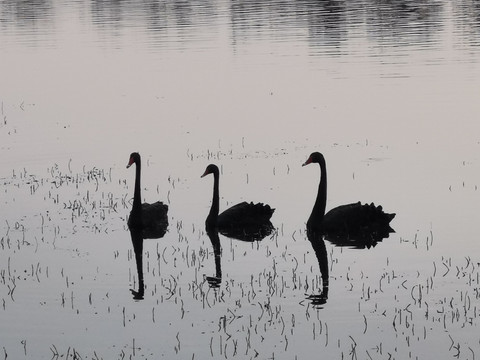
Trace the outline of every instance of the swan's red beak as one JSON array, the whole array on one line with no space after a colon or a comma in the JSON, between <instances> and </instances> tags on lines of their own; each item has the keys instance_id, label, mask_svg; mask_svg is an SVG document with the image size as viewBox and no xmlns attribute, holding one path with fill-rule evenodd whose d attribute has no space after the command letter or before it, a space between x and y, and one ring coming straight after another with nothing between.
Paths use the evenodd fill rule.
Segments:
<instances>
[{"instance_id":1,"label":"swan's red beak","mask_svg":"<svg viewBox=\"0 0 480 360\"><path fill-rule=\"evenodd\" d=\"M304 166L305 166L313 162L312 161L311 155L306 161L306 162L301 165Z\"/></svg>"},{"instance_id":2,"label":"swan's red beak","mask_svg":"<svg viewBox=\"0 0 480 360\"><path fill-rule=\"evenodd\" d=\"M202 176L201 174L201 178L202 178L207 175L211 173L210 172L207 168L203 174Z\"/></svg>"},{"instance_id":3,"label":"swan's red beak","mask_svg":"<svg viewBox=\"0 0 480 360\"><path fill-rule=\"evenodd\" d=\"M134 162L133 156L132 158L131 156L129 162L126 167L128 169Z\"/></svg>"}]
</instances>

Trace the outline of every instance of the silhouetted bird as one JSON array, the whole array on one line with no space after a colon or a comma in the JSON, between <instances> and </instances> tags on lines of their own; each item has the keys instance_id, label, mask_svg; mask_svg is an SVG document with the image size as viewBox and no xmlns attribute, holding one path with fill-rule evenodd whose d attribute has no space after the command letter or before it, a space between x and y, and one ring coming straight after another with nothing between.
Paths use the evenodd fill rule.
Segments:
<instances>
[{"instance_id":1,"label":"silhouetted bird","mask_svg":"<svg viewBox=\"0 0 480 360\"><path fill-rule=\"evenodd\" d=\"M164 236L168 226L168 218L167 214L168 210L168 206L159 201L152 204L145 203L141 204L141 159L139 153L133 152L130 157L127 167L128 168L134 163L136 166L136 170L134 194L134 198L131 212L128 221L129 228L141 229L144 238L159 238Z\"/></svg>"},{"instance_id":2,"label":"silhouetted bird","mask_svg":"<svg viewBox=\"0 0 480 360\"><path fill-rule=\"evenodd\" d=\"M226 236L245 241L251 241L260 240L272 233L273 229L270 219L274 211L270 206L262 203L242 202L233 206L219 214L219 168L215 165L210 163L207 167L202 177L213 173L214 181L213 198L211 208L206 220L206 229L217 228L219 232Z\"/></svg>"},{"instance_id":3,"label":"silhouetted bird","mask_svg":"<svg viewBox=\"0 0 480 360\"><path fill-rule=\"evenodd\" d=\"M320 180L317 197L311 214L307 222L307 230L323 233L327 239L333 242L339 241L350 242L352 246L355 246L354 241L373 244L389 236L389 233L394 231L389 224L396 214L384 213L381 206L376 206L372 203L363 205L359 202L340 206L334 208L325 214L326 203L327 199L327 182L326 163L323 155L318 152L312 153L303 166L313 163L318 163L321 169Z\"/></svg>"}]
</instances>

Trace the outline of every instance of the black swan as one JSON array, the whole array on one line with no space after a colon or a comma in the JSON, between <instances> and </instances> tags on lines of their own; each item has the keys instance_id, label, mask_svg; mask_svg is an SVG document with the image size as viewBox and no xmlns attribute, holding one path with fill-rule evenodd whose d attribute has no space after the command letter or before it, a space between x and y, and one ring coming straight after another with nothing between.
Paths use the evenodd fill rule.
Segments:
<instances>
[{"instance_id":1,"label":"black swan","mask_svg":"<svg viewBox=\"0 0 480 360\"><path fill-rule=\"evenodd\" d=\"M336 207L325 214L327 195L327 179L326 164L324 156L318 152L312 153L303 166L313 163L320 164L321 174L317 197L311 214L307 222L307 230L310 231L320 232L325 235L328 240L334 242L338 241L338 245L362 247L363 246L352 242L352 240L366 244L363 247L369 247L368 244L373 245L387 237L389 233L394 231L389 224L396 214L384 213L381 206L376 206L372 203L363 205L359 202Z\"/></svg>"},{"instance_id":2,"label":"black swan","mask_svg":"<svg viewBox=\"0 0 480 360\"><path fill-rule=\"evenodd\" d=\"M128 221L129 228L141 229L143 233L143 238L159 238L165 235L168 225L168 218L167 214L168 210L168 206L159 201L152 204L145 203L141 204L141 188L140 184L141 180L141 159L139 153L133 152L130 157L127 167L128 168L134 163L136 166L136 170L134 194L134 198L131 212Z\"/></svg>"},{"instance_id":3,"label":"black swan","mask_svg":"<svg viewBox=\"0 0 480 360\"><path fill-rule=\"evenodd\" d=\"M269 205L261 203L256 204L252 203L243 202L233 206L219 214L219 169L215 164L209 164L201 178L209 174L213 174L214 178L213 198L211 208L206 220L206 228L209 229L217 228L219 232L226 236L240 240L247 241L258 241L271 234L273 230L273 226L270 221L270 219L274 211Z\"/></svg>"}]
</instances>

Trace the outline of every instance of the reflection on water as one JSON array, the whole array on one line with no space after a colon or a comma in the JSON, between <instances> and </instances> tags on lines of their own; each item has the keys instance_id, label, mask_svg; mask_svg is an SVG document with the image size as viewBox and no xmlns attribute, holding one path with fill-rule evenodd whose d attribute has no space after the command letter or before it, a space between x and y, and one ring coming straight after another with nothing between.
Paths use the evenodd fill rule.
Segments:
<instances>
[{"instance_id":1,"label":"reflection on water","mask_svg":"<svg viewBox=\"0 0 480 360\"><path fill-rule=\"evenodd\" d=\"M247 242L260 241L274 232L274 228L273 224L269 221L259 224L254 224L249 226L237 227L224 227L219 230L221 234L229 238Z\"/></svg>"},{"instance_id":2,"label":"reflection on water","mask_svg":"<svg viewBox=\"0 0 480 360\"><path fill-rule=\"evenodd\" d=\"M12 34L13 40L32 46L44 46L47 44L51 45L53 42L51 38L55 33L55 18L56 14L51 0L37 0L23 1L7 0L0 3L0 29L2 33Z\"/></svg>"},{"instance_id":3,"label":"reflection on water","mask_svg":"<svg viewBox=\"0 0 480 360\"><path fill-rule=\"evenodd\" d=\"M222 250L219 237L218 230L214 228L212 229L207 229L206 231L209 238L211 242L213 248L215 261L215 276L206 276L206 280L207 280L211 288L219 288L222 281L221 257Z\"/></svg>"},{"instance_id":4,"label":"reflection on water","mask_svg":"<svg viewBox=\"0 0 480 360\"><path fill-rule=\"evenodd\" d=\"M218 226L212 226L206 221L206 232L210 240L214 252L215 264L215 276L206 276L206 280L211 288L219 288L222 281L222 272L221 261L222 249L219 236L219 232L226 237L235 240L239 240L245 242L249 242L260 241L273 233L274 228L270 221L266 223L258 224L247 227L235 227L223 228L219 231Z\"/></svg>"},{"instance_id":5,"label":"reflection on water","mask_svg":"<svg viewBox=\"0 0 480 360\"><path fill-rule=\"evenodd\" d=\"M29 27L33 29L48 25L54 16L54 8L52 2L49 0L36 0L24 1L6 0L1 2L0 7L2 15L1 20L3 24L8 23L19 27L20 28L27 28Z\"/></svg>"},{"instance_id":6,"label":"reflection on water","mask_svg":"<svg viewBox=\"0 0 480 360\"><path fill-rule=\"evenodd\" d=\"M329 283L329 274L328 257L325 242L323 238L323 234L313 229L307 229L307 237L313 249L317 259L320 273L322 281L322 291L318 294L311 294L306 297L315 307L320 308L326 303L328 299Z\"/></svg>"},{"instance_id":7,"label":"reflection on water","mask_svg":"<svg viewBox=\"0 0 480 360\"><path fill-rule=\"evenodd\" d=\"M181 41L193 41L203 39L198 35L202 32L195 31L196 28L208 27L217 16L217 9L212 2L204 1L178 1L172 2L146 1L141 2L133 1L101 1L91 0L91 19L97 30L105 36L116 38L124 35L124 28L132 28L140 32L145 32L148 38L147 42L154 47L164 47L170 40L172 36Z\"/></svg>"},{"instance_id":8,"label":"reflection on water","mask_svg":"<svg viewBox=\"0 0 480 360\"><path fill-rule=\"evenodd\" d=\"M390 233L394 232L394 229L379 228L378 231L372 232L368 232L361 234L362 236L349 237L344 235L334 234L326 234L325 239L337 246L343 247L348 247L358 249L369 249L376 246L380 242L384 239L389 237Z\"/></svg>"},{"instance_id":9,"label":"reflection on water","mask_svg":"<svg viewBox=\"0 0 480 360\"><path fill-rule=\"evenodd\" d=\"M14 1L7 0L0 4L0 23L3 29L9 29L14 37L27 33L33 38L41 34L55 39L64 19L72 17L72 12L79 14L85 30L92 24L102 37L108 37L110 42L115 43L115 39L126 35L128 29L133 29L136 33L145 35L144 42L152 48L173 46L172 41L192 41L210 43L206 48L220 46L220 31L228 35L231 46L236 49L248 42L262 40L285 42L306 41L318 54L341 55L347 51L379 53L374 47L428 47L440 41L440 37L445 30L445 19L450 16L450 8L444 1L388 1L368 0L346 1L337 0L321 1L242 1L238 0L224 1L177 1L171 2L151 1L70 1L63 4L46 0ZM464 1L453 4L456 33L466 39L465 44L478 46L480 42L478 35L480 27L479 5L475 2ZM371 50L358 48L356 44L357 39L365 36L376 43ZM37 42L31 40L30 45L36 46Z\"/></svg>"},{"instance_id":10,"label":"reflection on water","mask_svg":"<svg viewBox=\"0 0 480 360\"><path fill-rule=\"evenodd\" d=\"M138 285L138 290L132 289L130 290L135 300L144 300L144 293L145 289L143 269L143 245L144 241L147 237L141 228L130 227L129 229L134 252L137 271ZM148 239L156 239L163 238L166 232L166 225L162 230L154 234L150 232L148 235Z\"/></svg>"},{"instance_id":11,"label":"reflection on water","mask_svg":"<svg viewBox=\"0 0 480 360\"><path fill-rule=\"evenodd\" d=\"M441 17L445 5L441 2L434 2L433 1L372 1L367 8L366 16L366 20L368 35L375 39L381 45L387 45L413 47L419 45L425 46L438 41L438 35L443 31L443 25Z\"/></svg>"},{"instance_id":12,"label":"reflection on water","mask_svg":"<svg viewBox=\"0 0 480 360\"><path fill-rule=\"evenodd\" d=\"M130 233L133 247L134 251L137 271L138 285L138 290L132 289L130 290L135 300L143 300L145 287L144 285L143 262L143 244L144 240L142 235L142 231L134 228L130 228Z\"/></svg>"}]
</instances>

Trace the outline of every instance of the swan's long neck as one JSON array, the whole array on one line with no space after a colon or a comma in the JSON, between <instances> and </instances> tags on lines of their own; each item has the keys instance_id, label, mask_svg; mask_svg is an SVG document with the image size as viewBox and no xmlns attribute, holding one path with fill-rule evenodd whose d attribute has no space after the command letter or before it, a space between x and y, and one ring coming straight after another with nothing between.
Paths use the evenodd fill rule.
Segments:
<instances>
[{"instance_id":1,"label":"swan's long neck","mask_svg":"<svg viewBox=\"0 0 480 360\"><path fill-rule=\"evenodd\" d=\"M134 197L132 209L133 210L134 209L138 211L141 207L141 184L140 186L141 180L141 163L140 158L136 163L136 174L135 178Z\"/></svg>"},{"instance_id":2,"label":"swan's long neck","mask_svg":"<svg viewBox=\"0 0 480 360\"><path fill-rule=\"evenodd\" d=\"M220 172L216 171L213 173L214 177L213 196L211 208L206 220L207 224L215 224L217 220L219 212L219 173Z\"/></svg>"},{"instance_id":3,"label":"swan's long neck","mask_svg":"<svg viewBox=\"0 0 480 360\"><path fill-rule=\"evenodd\" d=\"M327 177L326 164L324 159L322 158L319 163L321 172L320 177L320 181L316 200L311 214L307 222L307 227L319 227L322 223L325 212L327 197Z\"/></svg>"}]
</instances>

